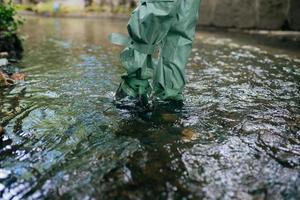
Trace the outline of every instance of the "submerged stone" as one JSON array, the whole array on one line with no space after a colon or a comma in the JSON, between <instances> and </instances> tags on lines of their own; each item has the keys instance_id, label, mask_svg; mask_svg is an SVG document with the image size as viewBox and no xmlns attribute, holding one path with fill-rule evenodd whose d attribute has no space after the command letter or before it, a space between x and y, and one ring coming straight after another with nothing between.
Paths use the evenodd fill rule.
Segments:
<instances>
[{"instance_id":1,"label":"submerged stone","mask_svg":"<svg viewBox=\"0 0 300 200\"><path fill-rule=\"evenodd\" d=\"M2 67L8 65L8 60L5 58L1 58L0 61L0 67Z\"/></svg>"},{"instance_id":2,"label":"submerged stone","mask_svg":"<svg viewBox=\"0 0 300 200\"><path fill-rule=\"evenodd\" d=\"M7 177L9 176L11 172L7 170L3 169L0 169L0 180L3 179L9 178Z\"/></svg>"},{"instance_id":3,"label":"submerged stone","mask_svg":"<svg viewBox=\"0 0 300 200\"><path fill-rule=\"evenodd\" d=\"M185 128L187 129L183 129L182 133L182 137L183 141L188 142L188 141L192 141L197 139L197 133L195 132L196 131L190 128Z\"/></svg>"},{"instance_id":4,"label":"submerged stone","mask_svg":"<svg viewBox=\"0 0 300 200\"><path fill-rule=\"evenodd\" d=\"M15 81L8 76L7 74L0 71L0 86L7 86L15 84Z\"/></svg>"},{"instance_id":5,"label":"submerged stone","mask_svg":"<svg viewBox=\"0 0 300 200\"><path fill-rule=\"evenodd\" d=\"M165 122L172 123L176 122L176 121L178 118L179 117L175 114L171 113L165 113L161 115L162 120Z\"/></svg>"}]
</instances>

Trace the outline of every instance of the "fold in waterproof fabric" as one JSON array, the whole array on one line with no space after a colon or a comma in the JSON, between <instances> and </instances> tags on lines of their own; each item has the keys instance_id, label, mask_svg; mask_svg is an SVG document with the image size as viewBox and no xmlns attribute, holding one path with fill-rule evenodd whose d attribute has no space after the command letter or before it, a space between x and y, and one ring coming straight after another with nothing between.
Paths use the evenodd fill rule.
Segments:
<instances>
[{"instance_id":1,"label":"fold in waterproof fabric","mask_svg":"<svg viewBox=\"0 0 300 200\"><path fill-rule=\"evenodd\" d=\"M162 100L183 100L182 94L185 83L185 67L187 63L189 55L190 55L195 34L195 29L198 18L198 12L200 4L200 0L141 0L139 5L133 12L128 24L128 28L129 38L114 33L110 37L111 42L120 45L126 46L121 55L121 62L128 74L122 76L122 80L120 89L128 95L133 97L137 97L143 95L154 95ZM159 52L158 59L153 58Z\"/></svg>"}]
</instances>

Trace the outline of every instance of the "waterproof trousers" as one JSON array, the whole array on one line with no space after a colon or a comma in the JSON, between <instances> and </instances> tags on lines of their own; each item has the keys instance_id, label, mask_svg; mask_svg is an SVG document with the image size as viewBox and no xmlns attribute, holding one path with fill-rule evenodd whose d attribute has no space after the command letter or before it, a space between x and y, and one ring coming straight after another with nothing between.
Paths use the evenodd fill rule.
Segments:
<instances>
[{"instance_id":1,"label":"waterproof trousers","mask_svg":"<svg viewBox=\"0 0 300 200\"><path fill-rule=\"evenodd\" d=\"M195 30L198 19L198 12L200 4L200 0L141 0L139 5L133 12L128 24L129 39L125 38L113 33L110 37L111 42L120 45L127 45L121 54L121 62L127 72L122 78L120 89L129 96L136 97L144 95L148 96L153 94L161 100L183 100L182 94L185 83L185 67L192 49L192 45L195 35Z\"/></svg>"}]
</instances>

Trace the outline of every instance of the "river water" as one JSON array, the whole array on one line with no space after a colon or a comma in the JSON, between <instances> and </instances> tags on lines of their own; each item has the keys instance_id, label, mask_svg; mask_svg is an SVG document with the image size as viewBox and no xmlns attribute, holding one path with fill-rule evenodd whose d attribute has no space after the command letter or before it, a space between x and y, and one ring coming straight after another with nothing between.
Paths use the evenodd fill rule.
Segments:
<instances>
[{"instance_id":1,"label":"river water","mask_svg":"<svg viewBox=\"0 0 300 200\"><path fill-rule=\"evenodd\" d=\"M121 48L111 46L106 39L110 32L126 32L126 22L94 19L61 19L28 17L23 29L25 52L23 60L19 64L18 70L27 74L27 79L14 87L0 88L0 122L6 131L0 138L0 199L182 199L300 199L300 61L299 46L290 45L285 41L272 41L238 34L207 31L198 32L194 48L187 69L187 81L184 106L158 104L149 113L116 108L113 103L113 96L120 80L120 75L124 72L117 58Z\"/></svg>"}]
</instances>

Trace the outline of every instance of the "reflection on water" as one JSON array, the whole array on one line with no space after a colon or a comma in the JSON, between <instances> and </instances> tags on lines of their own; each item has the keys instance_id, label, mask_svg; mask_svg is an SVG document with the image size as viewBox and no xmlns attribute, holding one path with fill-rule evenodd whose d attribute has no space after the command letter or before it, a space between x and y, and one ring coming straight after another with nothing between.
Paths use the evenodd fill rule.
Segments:
<instances>
[{"instance_id":1,"label":"reflection on water","mask_svg":"<svg viewBox=\"0 0 300 200\"><path fill-rule=\"evenodd\" d=\"M197 35L197 40L187 70L188 83L185 92L186 100L184 105L157 104L151 112L133 112L123 109L117 109L112 105L113 94L119 82L120 74L124 72L118 61L119 48L110 46L106 38L110 32L126 32L126 22L117 21L86 19L63 19L29 18L23 29L26 37L25 46L26 51L20 70L29 75L26 81L14 87L0 89L0 122L7 132L1 136L0 147L0 193L3 199L67 199L72 197L79 199L150 199L154 197L162 199L233 199L299 199L300 195L300 125L300 93L299 89L300 75L300 57L288 50L262 45L250 38L230 35L225 33L201 32Z\"/></svg>"}]
</instances>

